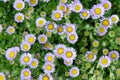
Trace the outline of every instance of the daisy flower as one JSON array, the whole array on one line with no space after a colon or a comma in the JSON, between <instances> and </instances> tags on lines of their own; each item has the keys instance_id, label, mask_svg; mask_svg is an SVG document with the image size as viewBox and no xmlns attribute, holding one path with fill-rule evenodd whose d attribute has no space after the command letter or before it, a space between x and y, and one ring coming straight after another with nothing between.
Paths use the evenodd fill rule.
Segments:
<instances>
[{"instance_id":1,"label":"daisy flower","mask_svg":"<svg viewBox=\"0 0 120 80\"><path fill-rule=\"evenodd\" d=\"M111 20L107 18L103 18L102 20L101 18L101 24L100 22L101 26L102 26L106 28L107 29L111 27Z\"/></svg>"},{"instance_id":2,"label":"daisy flower","mask_svg":"<svg viewBox=\"0 0 120 80\"><path fill-rule=\"evenodd\" d=\"M5 56L7 59L8 60L13 60L16 56L16 51L12 48L8 48L10 49L7 49Z\"/></svg>"},{"instance_id":3,"label":"daisy flower","mask_svg":"<svg viewBox=\"0 0 120 80\"><path fill-rule=\"evenodd\" d=\"M107 32L106 28L102 27L98 27L100 28L97 28L97 32L99 36L104 36Z\"/></svg>"},{"instance_id":4,"label":"daisy flower","mask_svg":"<svg viewBox=\"0 0 120 80\"><path fill-rule=\"evenodd\" d=\"M52 12L52 19L56 21L57 21L61 20L63 16L63 12L59 10L56 10Z\"/></svg>"},{"instance_id":5,"label":"daisy flower","mask_svg":"<svg viewBox=\"0 0 120 80\"><path fill-rule=\"evenodd\" d=\"M13 26L9 26L6 30L7 33L11 35L14 33L15 33L15 28Z\"/></svg>"},{"instance_id":6,"label":"daisy flower","mask_svg":"<svg viewBox=\"0 0 120 80\"><path fill-rule=\"evenodd\" d=\"M36 38L34 34L28 34L26 35L25 36L25 41L29 43L30 44L34 44L36 40Z\"/></svg>"},{"instance_id":7,"label":"daisy flower","mask_svg":"<svg viewBox=\"0 0 120 80\"><path fill-rule=\"evenodd\" d=\"M20 63L24 65L27 65L31 63L32 59L32 55L29 53L23 53L20 58Z\"/></svg>"},{"instance_id":8,"label":"daisy flower","mask_svg":"<svg viewBox=\"0 0 120 80\"><path fill-rule=\"evenodd\" d=\"M43 68L45 73L48 74L53 73L55 70L55 65L53 63L45 62L45 63L42 68Z\"/></svg>"},{"instance_id":9,"label":"daisy flower","mask_svg":"<svg viewBox=\"0 0 120 80\"><path fill-rule=\"evenodd\" d=\"M21 50L25 52L25 51L29 51L31 47L31 46L28 42L24 41L20 44L20 46Z\"/></svg>"},{"instance_id":10,"label":"daisy flower","mask_svg":"<svg viewBox=\"0 0 120 80\"><path fill-rule=\"evenodd\" d=\"M53 80L53 77L49 74L40 74L39 76L39 80Z\"/></svg>"},{"instance_id":11,"label":"daisy flower","mask_svg":"<svg viewBox=\"0 0 120 80\"><path fill-rule=\"evenodd\" d=\"M83 19L88 19L90 16L90 11L86 9L83 9L80 13L80 17Z\"/></svg>"},{"instance_id":12,"label":"daisy flower","mask_svg":"<svg viewBox=\"0 0 120 80\"><path fill-rule=\"evenodd\" d=\"M58 7L57 5L57 10L59 10L63 12L66 10L66 5L62 3L59 3Z\"/></svg>"},{"instance_id":13,"label":"daisy flower","mask_svg":"<svg viewBox=\"0 0 120 80\"><path fill-rule=\"evenodd\" d=\"M120 45L120 37L117 37L115 40L116 44Z\"/></svg>"},{"instance_id":14,"label":"daisy flower","mask_svg":"<svg viewBox=\"0 0 120 80\"><path fill-rule=\"evenodd\" d=\"M6 80L5 75L3 72L0 72L0 80Z\"/></svg>"},{"instance_id":15,"label":"daisy flower","mask_svg":"<svg viewBox=\"0 0 120 80\"><path fill-rule=\"evenodd\" d=\"M48 39L46 35L42 34L41 33L38 37L38 40L40 44L42 44L46 43Z\"/></svg>"},{"instance_id":16,"label":"daisy flower","mask_svg":"<svg viewBox=\"0 0 120 80\"><path fill-rule=\"evenodd\" d=\"M110 51L108 56L110 56L108 57L112 60L118 60L119 56L119 52L115 50L111 51Z\"/></svg>"},{"instance_id":17,"label":"daisy flower","mask_svg":"<svg viewBox=\"0 0 120 80\"><path fill-rule=\"evenodd\" d=\"M44 60L48 62L53 63L55 59L55 56L51 53L50 52L46 54L44 58Z\"/></svg>"},{"instance_id":18,"label":"daisy flower","mask_svg":"<svg viewBox=\"0 0 120 80\"><path fill-rule=\"evenodd\" d=\"M85 56L88 61L90 62L94 62L96 59L96 55L91 52L92 51L88 51Z\"/></svg>"},{"instance_id":19,"label":"daisy flower","mask_svg":"<svg viewBox=\"0 0 120 80\"><path fill-rule=\"evenodd\" d=\"M73 24L66 24L65 29L67 34L74 33L76 30L76 26Z\"/></svg>"},{"instance_id":20,"label":"daisy flower","mask_svg":"<svg viewBox=\"0 0 120 80\"><path fill-rule=\"evenodd\" d=\"M93 19L97 19L103 16L105 11L103 6L100 4L96 4L98 5L95 5L91 8L90 12Z\"/></svg>"},{"instance_id":21,"label":"daisy flower","mask_svg":"<svg viewBox=\"0 0 120 80\"><path fill-rule=\"evenodd\" d=\"M13 5L14 9L18 10L16 11L22 10L25 6L25 4L23 0L16 0Z\"/></svg>"},{"instance_id":22,"label":"daisy flower","mask_svg":"<svg viewBox=\"0 0 120 80\"><path fill-rule=\"evenodd\" d=\"M57 25L56 24L49 21L46 23L45 29L46 27L46 30L51 32L55 29Z\"/></svg>"},{"instance_id":23,"label":"daisy flower","mask_svg":"<svg viewBox=\"0 0 120 80\"><path fill-rule=\"evenodd\" d=\"M94 48L95 47L98 47L99 45L99 41L98 40L94 40L92 44Z\"/></svg>"},{"instance_id":24,"label":"daisy flower","mask_svg":"<svg viewBox=\"0 0 120 80\"><path fill-rule=\"evenodd\" d=\"M111 9L112 5L110 1L106 0L102 2L102 4L105 10L107 11Z\"/></svg>"},{"instance_id":25,"label":"daisy flower","mask_svg":"<svg viewBox=\"0 0 120 80\"><path fill-rule=\"evenodd\" d=\"M68 0L58 0L62 3L67 3Z\"/></svg>"},{"instance_id":26,"label":"daisy flower","mask_svg":"<svg viewBox=\"0 0 120 80\"><path fill-rule=\"evenodd\" d=\"M57 31L59 35L61 35L65 33L65 28L66 26L61 25L57 25Z\"/></svg>"},{"instance_id":27,"label":"daisy flower","mask_svg":"<svg viewBox=\"0 0 120 80\"><path fill-rule=\"evenodd\" d=\"M48 50L52 50L53 49L53 45L49 42L48 41L42 45L43 47L43 49Z\"/></svg>"},{"instance_id":28,"label":"daisy flower","mask_svg":"<svg viewBox=\"0 0 120 80\"><path fill-rule=\"evenodd\" d=\"M110 65L111 61L108 56L101 56L99 60L99 62L102 68L103 67L108 67Z\"/></svg>"},{"instance_id":29,"label":"daisy flower","mask_svg":"<svg viewBox=\"0 0 120 80\"><path fill-rule=\"evenodd\" d=\"M72 8L71 6L72 10L73 11L79 13L83 8L83 6L79 1L77 2L78 1L72 3Z\"/></svg>"},{"instance_id":30,"label":"daisy flower","mask_svg":"<svg viewBox=\"0 0 120 80\"><path fill-rule=\"evenodd\" d=\"M46 20L44 18L40 17L36 19L36 26L38 27L42 27L46 24Z\"/></svg>"},{"instance_id":31,"label":"daisy flower","mask_svg":"<svg viewBox=\"0 0 120 80\"><path fill-rule=\"evenodd\" d=\"M22 13L17 13L16 15L15 13L14 20L18 23L25 21L24 20L24 14Z\"/></svg>"},{"instance_id":32,"label":"daisy flower","mask_svg":"<svg viewBox=\"0 0 120 80\"><path fill-rule=\"evenodd\" d=\"M1 23L0 25L0 33L2 32L2 28L3 30Z\"/></svg>"},{"instance_id":33,"label":"daisy flower","mask_svg":"<svg viewBox=\"0 0 120 80\"><path fill-rule=\"evenodd\" d=\"M73 60L64 60L64 64L67 66L71 66L73 64Z\"/></svg>"},{"instance_id":34,"label":"daisy flower","mask_svg":"<svg viewBox=\"0 0 120 80\"><path fill-rule=\"evenodd\" d=\"M54 53L57 58L59 58L63 57L64 53L66 49L66 46L63 44L59 44L55 46Z\"/></svg>"},{"instance_id":35,"label":"daisy flower","mask_svg":"<svg viewBox=\"0 0 120 80\"><path fill-rule=\"evenodd\" d=\"M63 59L66 60L74 60L76 57L76 52L74 48L70 47L70 48L65 49L65 54L64 52Z\"/></svg>"},{"instance_id":36,"label":"daisy flower","mask_svg":"<svg viewBox=\"0 0 120 80\"><path fill-rule=\"evenodd\" d=\"M66 11L65 9L64 14L68 15L69 14L70 14L72 10L71 5L72 4L66 4Z\"/></svg>"},{"instance_id":37,"label":"daisy flower","mask_svg":"<svg viewBox=\"0 0 120 80\"><path fill-rule=\"evenodd\" d=\"M118 15L112 15L110 18L111 22L114 23L118 23L119 19Z\"/></svg>"},{"instance_id":38,"label":"daisy flower","mask_svg":"<svg viewBox=\"0 0 120 80\"><path fill-rule=\"evenodd\" d=\"M72 33L67 35L67 41L72 44L75 44L77 42L78 38L78 36L76 32Z\"/></svg>"},{"instance_id":39,"label":"daisy flower","mask_svg":"<svg viewBox=\"0 0 120 80\"><path fill-rule=\"evenodd\" d=\"M25 79L23 80L27 79L30 79L31 77L31 73L30 69L26 68L22 69L20 76L22 80Z\"/></svg>"},{"instance_id":40,"label":"daisy flower","mask_svg":"<svg viewBox=\"0 0 120 80\"><path fill-rule=\"evenodd\" d=\"M79 75L80 71L78 67L72 67L69 72L71 77L77 77Z\"/></svg>"},{"instance_id":41,"label":"daisy flower","mask_svg":"<svg viewBox=\"0 0 120 80\"><path fill-rule=\"evenodd\" d=\"M33 58L30 63L30 65L29 63L30 68L37 68L38 66L38 60L34 58Z\"/></svg>"},{"instance_id":42,"label":"daisy flower","mask_svg":"<svg viewBox=\"0 0 120 80\"><path fill-rule=\"evenodd\" d=\"M109 53L109 50L105 48L105 49L102 50L103 54L106 55Z\"/></svg>"},{"instance_id":43,"label":"daisy flower","mask_svg":"<svg viewBox=\"0 0 120 80\"><path fill-rule=\"evenodd\" d=\"M26 0L26 1L29 5L30 6L36 6L38 4L38 0Z\"/></svg>"},{"instance_id":44,"label":"daisy flower","mask_svg":"<svg viewBox=\"0 0 120 80\"><path fill-rule=\"evenodd\" d=\"M119 76L120 76L120 68L116 69L116 75Z\"/></svg>"}]
</instances>

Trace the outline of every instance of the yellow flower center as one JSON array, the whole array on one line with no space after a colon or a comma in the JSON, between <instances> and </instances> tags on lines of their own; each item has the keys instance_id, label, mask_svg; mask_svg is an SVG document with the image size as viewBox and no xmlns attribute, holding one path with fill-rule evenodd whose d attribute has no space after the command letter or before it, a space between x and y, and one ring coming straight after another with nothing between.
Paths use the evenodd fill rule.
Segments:
<instances>
[{"instance_id":1,"label":"yellow flower center","mask_svg":"<svg viewBox=\"0 0 120 80\"><path fill-rule=\"evenodd\" d=\"M93 47L98 47L99 43L98 41L94 41L93 43Z\"/></svg>"},{"instance_id":2,"label":"yellow flower center","mask_svg":"<svg viewBox=\"0 0 120 80\"><path fill-rule=\"evenodd\" d=\"M27 63L30 61L30 57L29 56L25 56L23 59L24 62Z\"/></svg>"},{"instance_id":3,"label":"yellow flower center","mask_svg":"<svg viewBox=\"0 0 120 80\"><path fill-rule=\"evenodd\" d=\"M90 53L91 54L87 54L89 55L87 56L89 60L92 60L94 58L94 54Z\"/></svg>"},{"instance_id":4,"label":"yellow flower center","mask_svg":"<svg viewBox=\"0 0 120 80\"><path fill-rule=\"evenodd\" d=\"M57 31L58 29L58 32L61 32L59 33L63 32L63 28L62 27L58 27Z\"/></svg>"},{"instance_id":5,"label":"yellow flower center","mask_svg":"<svg viewBox=\"0 0 120 80\"><path fill-rule=\"evenodd\" d=\"M62 12L63 11L65 10L65 7L62 5L60 5L59 8Z\"/></svg>"},{"instance_id":6,"label":"yellow flower center","mask_svg":"<svg viewBox=\"0 0 120 80\"><path fill-rule=\"evenodd\" d=\"M61 55L64 53L64 49L62 48L58 48L57 52L60 56Z\"/></svg>"},{"instance_id":7,"label":"yellow flower center","mask_svg":"<svg viewBox=\"0 0 120 80\"><path fill-rule=\"evenodd\" d=\"M99 30L100 33L104 33L105 31L106 30L102 27L100 27Z\"/></svg>"},{"instance_id":8,"label":"yellow flower center","mask_svg":"<svg viewBox=\"0 0 120 80\"><path fill-rule=\"evenodd\" d=\"M37 1L35 0L30 0L31 5L32 4L36 4Z\"/></svg>"},{"instance_id":9,"label":"yellow flower center","mask_svg":"<svg viewBox=\"0 0 120 80\"><path fill-rule=\"evenodd\" d=\"M14 29L12 28L10 28L9 31L10 33L14 33Z\"/></svg>"},{"instance_id":10,"label":"yellow flower center","mask_svg":"<svg viewBox=\"0 0 120 80\"><path fill-rule=\"evenodd\" d=\"M45 37L41 37L40 40L41 42L45 42L46 38L45 40Z\"/></svg>"},{"instance_id":11,"label":"yellow flower center","mask_svg":"<svg viewBox=\"0 0 120 80\"><path fill-rule=\"evenodd\" d=\"M52 34L52 33L48 31L46 34L49 38Z\"/></svg>"},{"instance_id":12,"label":"yellow flower center","mask_svg":"<svg viewBox=\"0 0 120 80\"><path fill-rule=\"evenodd\" d=\"M69 7L66 7L65 13L67 13L71 10L70 9Z\"/></svg>"},{"instance_id":13,"label":"yellow flower center","mask_svg":"<svg viewBox=\"0 0 120 80\"><path fill-rule=\"evenodd\" d=\"M74 41L75 39L76 38L74 34L73 34L69 36L70 40Z\"/></svg>"},{"instance_id":14,"label":"yellow flower center","mask_svg":"<svg viewBox=\"0 0 120 80\"><path fill-rule=\"evenodd\" d=\"M53 58L52 56L48 56L47 60L50 62L54 59Z\"/></svg>"},{"instance_id":15,"label":"yellow flower center","mask_svg":"<svg viewBox=\"0 0 120 80\"><path fill-rule=\"evenodd\" d=\"M71 27L67 27L67 32L71 33L73 30L73 28Z\"/></svg>"},{"instance_id":16,"label":"yellow flower center","mask_svg":"<svg viewBox=\"0 0 120 80\"><path fill-rule=\"evenodd\" d=\"M117 58L117 54L113 53L110 55L112 59L113 59Z\"/></svg>"},{"instance_id":17,"label":"yellow flower center","mask_svg":"<svg viewBox=\"0 0 120 80\"><path fill-rule=\"evenodd\" d=\"M28 71L24 71L24 73L23 73L25 77L28 77L30 75Z\"/></svg>"},{"instance_id":18,"label":"yellow flower center","mask_svg":"<svg viewBox=\"0 0 120 80\"><path fill-rule=\"evenodd\" d=\"M44 75L42 80L49 80L49 77L46 75Z\"/></svg>"},{"instance_id":19,"label":"yellow flower center","mask_svg":"<svg viewBox=\"0 0 120 80\"><path fill-rule=\"evenodd\" d=\"M48 71L52 70L52 66L51 65L47 65L46 68Z\"/></svg>"},{"instance_id":20,"label":"yellow flower center","mask_svg":"<svg viewBox=\"0 0 120 80\"><path fill-rule=\"evenodd\" d=\"M4 75L0 75L0 80L5 80L5 79Z\"/></svg>"},{"instance_id":21,"label":"yellow flower center","mask_svg":"<svg viewBox=\"0 0 120 80\"><path fill-rule=\"evenodd\" d=\"M102 24L105 26L109 26L110 23L109 20L105 19L102 21Z\"/></svg>"},{"instance_id":22,"label":"yellow flower center","mask_svg":"<svg viewBox=\"0 0 120 80\"><path fill-rule=\"evenodd\" d=\"M67 57L70 58L74 55L73 54L71 51L67 51L66 54Z\"/></svg>"},{"instance_id":23,"label":"yellow flower center","mask_svg":"<svg viewBox=\"0 0 120 80\"><path fill-rule=\"evenodd\" d=\"M73 69L72 72L73 75L77 74L78 71L75 69Z\"/></svg>"},{"instance_id":24,"label":"yellow flower center","mask_svg":"<svg viewBox=\"0 0 120 80\"><path fill-rule=\"evenodd\" d=\"M87 17L88 15L88 13L86 12L82 12L82 16L84 17Z\"/></svg>"},{"instance_id":25,"label":"yellow flower center","mask_svg":"<svg viewBox=\"0 0 120 80\"><path fill-rule=\"evenodd\" d=\"M107 3L106 3L103 5L105 9L108 9L109 8L109 4Z\"/></svg>"},{"instance_id":26,"label":"yellow flower center","mask_svg":"<svg viewBox=\"0 0 120 80\"><path fill-rule=\"evenodd\" d=\"M61 14L59 13L55 13L54 16L55 18L59 19L61 16Z\"/></svg>"},{"instance_id":27,"label":"yellow flower center","mask_svg":"<svg viewBox=\"0 0 120 80\"><path fill-rule=\"evenodd\" d=\"M44 25L44 20L39 20L38 23L40 25Z\"/></svg>"},{"instance_id":28,"label":"yellow flower center","mask_svg":"<svg viewBox=\"0 0 120 80\"><path fill-rule=\"evenodd\" d=\"M75 5L75 10L78 11L82 8L81 7L80 5Z\"/></svg>"},{"instance_id":29,"label":"yellow flower center","mask_svg":"<svg viewBox=\"0 0 120 80\"><path fill-rule=\"evenodd\" d=\"M54 25L52 24L48 24L48 28L49 30L53 30L54 29Z\"/></svg>"},{"instance_id":30,"label":"yellow flower center","mask_svg":"<svg viewBox=\"0 0 120 80\"><path fill-rule=\"evenodd\" d=\"M11 51L9 54L9 56L10 58L14 58L15 56L15 52Z\"/></svg>"},{"instance_id":31,"label":"yellow flower center","mask_svg":"<svg viewBox=\"0 0 120 80\"><path fill-rule=\"evenodd\" d=\"M33 37L29 37L28 40L29 43L33 43L34 42L34 38Z\"/></svg>"},{"instance_id":32,"label":"yellow flower center","mask_svg":"<svg viewBox=\"0 0 120 80\"><path fill-rule=\"evenodd\" d=\"M17 3L16 7L19 9L21 9L23 7L22 3Z\"/></svg>"},{"instance_id":33,"label":"yellow flower center","mask_svg":"<svg viewBox=\"0 0 120 80\"><path fill-rule=\"evenodd\" d=\"M107 58L103 58L102 57L101 62L103 65L107 65L108 63L108 59Z\"/></svg>"},{"instance_id":34,"label":"yellow flower center","mask_svg":"<svg viewBox=\"0 0 120 80\"><path fill-rule=\"evenodd\" d=\"M23 47L24 50L28 50L29 47L28 44L24 44Z\"/></svg>"},{"instance_id":35,"label":"yellow flower center","mask_svg":"<svg viewBox=\"0 0 120 80\"><path fill-rule=\"evenodd\" d=\"M104 55L107 55L108 54L108 50L106 49L104 49L103 52Z\"/></svg>"},{"instance_id":36,"label":"yellow flower center","mask_svg":"<svg viewBox=\"0 0 120 80\"><path fill-rule=\"evenodd\" d=\"M112 22L116 22L117 20L117 18L116 17L112 17Z\"/></svg>"},{"instance_id":37,"label":"yellow flower center","mask_svg":"<svg viewBox=\"0 0 120 80\"><path fill-rule=\"evenodd\" d=\"M101 9L100 8L96 8L94 11L94 13L98 15L101 14Z\"/></svg>"},{"instance_id":38,"label":"yellow flower center","mask_svg":"<svg viewBox=\"0 0 120 80\"><path fill-rule=\"evenodd\" d=\"M24 18L20 15L18 15L17 18L18 21L20 21Z\"/></svg>"},{"instance_id":39,"label":"yellow flower center","mask_svg":"<svg viewBox=\"0 0 120 80\"><path fill-rule=\"evenodd\" d=\"M118 74L116 75L120 75L120 69L117 69L116 73Z\"/></svg>"},{"instance_id":40,"label":"yellow flower center","mask_svg":"<svg viewBox=\"0 0 120 80\"><path fill-rule=\"evenodd\" d=\"M37 62L36 61L32 61L32 65L33 67L37 66Z\"/></svg>"}]
</instances>

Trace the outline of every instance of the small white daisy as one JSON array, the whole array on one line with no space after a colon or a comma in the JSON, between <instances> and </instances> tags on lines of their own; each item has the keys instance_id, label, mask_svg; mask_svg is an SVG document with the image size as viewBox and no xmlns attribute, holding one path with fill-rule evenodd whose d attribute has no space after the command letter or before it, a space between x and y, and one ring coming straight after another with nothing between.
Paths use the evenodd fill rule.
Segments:
<instances>
[{"instance_id":1,"label":"small white daisy","mask_svg":"<svg viewBox=\"0 0 120 80\"><path fill-rule=\"evenodd\" d=\"M88 19L90 16L90 11L86 9L83 9L80 13L80 17L83 19Z\"/></svg>"},{"instance_id":2,"label":"small white daisy","mask_svg":"<svg viewBox=\"0 0 120 80\"><path fill-rule=\"evenodd\" d=\"M102 68L103 67L108 67L110 65L111 61L108 56L101 56L99 60L99 62Z\"/></svg>"},{"instance_id":3,"label":"small white daisy","mask_svg":"<svg viewBox=\"0 0 120 80\"><path fill-rule=\"evenodd\" d=\"M106 28L102 27L98 27L100 28L97 28L97 32L99 36L104 36L107 32Z\"/></svg>"},{"instance_id":4,"label":"small white daisy","mask_svg":"<svg viewBox=\"0 0 120 80\"><path fill-rule=\"evenodd\" d=\"M31 73L30 69L26 68L22 69L20 76L22 80L24 79L24 80L28 79L26 80L32 80L30 79L31 77Z\"/></svg>"},{"instance_id":5,"label":"small white daisy","mask_svg":"<svg viewBox=\"0 0 120 80\"><path fill-rule=\"evenodd\" d=\"M20 47L23 52L24 51L29 51L31 47L31 46L28 42L24 41L20 44Z\"/></svg>"},{"instance_id":6,"label":"small white daisy","mask_svg":"<svg viewBox=\"0 0 120 80\"><path fill-rule=\"evenodd\" d=\"M92 51L88 51L85 56L88 61L90 62L94 62L96 59L96 55L91 52Z\"/></svg>"},{"instance_id":7,"label":"small white daisy","mask_svg":"<svg viewBox=\"0 0 120 80\"><path fill-rule=\"evenodd\" d=\"M54 53L57 58L59 58L63 57L64 53L66 49L66 46L63 44L59 44L55 46Z\"/></svg>"},{"instance_id":8,"label":"small white daisy","mask_svg":"<svg viewBox=\"0 0 120 80\"><path fill-rule=\"evenodd\" d=\"M30 6L36 6L38 4L38 0L26 0L26 1L29 5Z\"/></svg>"},{"instance_id":9,"label":"small white daisy","mask_svg":"<svg viewBox=\"0 0 120 80\"><path fill-rule=\"evenodd\" d=\"M119 19L118 15L112 15L110 18L111 22L114 23L118 23Z\"/></svg>"},{"instance_id":10,"label":"small white daisy","mask_svg":"<svg viewBox=\"0 0 120 80\"><path fill-rule=\"evenodd\" d=\"M71 13L72 9L72 8L71 4L66 4L66 11L65 9L64 14L68 14L67 15Z\"/></svg>"},{"instance_id":11,"label":"small white daisy","mask_svg":"<svg viewBox=\"0 0 120 80\"><path fill-rule=\"evenodd\" d=\"M102 4L105 10L107 11L111 9L112 5L110 1L106 0L102 2Z\"/></svg>"},{"instance_id":12,"label":"small white daisy","mask_svg":"<svg viewBox=\"0 0 120 80\"><path fill-rule=\"evenodd\" d=\"M42 68L43 68L45 73L48 74L53 73L55 70L55 65L53 63L45 62L45 63Z\"/></svg>"},{"instance_id":13,"label":"small white daisy","mask_svg":"<svg viewBox=\"0 0 120 80\"><path fill-rule=\"evenodd\" d=\"M57 31L59 35L61 35L65 33L65 28L66 26L61 25L57 25Z\"/></svg>"},{"instance_id":14,"label":"small white daisy","mask_svg":"<svg viewBox=\"0 0 120 80\"><path fill-rule=\"evenodd\" d=\"M73 64L73 60L64 60L64 64L67 66L71 66Z\"/></svg>"},{"instance_id":15,"label":"small white daisy","mask_svg":"<svg viewBox=\"0 0 120 80\"><path fill-rule=\"evenodd\" d=\"M50 52L46 54L44 58L44 60L48 62L53 63L55 59L55 56L51 53Z\"/></svg>"},{"instance_id":16,"label":"small white daisy","mask_svg":"<svg viewBox=\"0 0 120 80\"><path fill-rule=\"evenodd\" d=\"M46 35L42 34L41 33L38 37L38 40L40 44L45 44L46 43L48 39Z\"/></svg>"},{"instance_id":17,"label":"small white daisy","mask_svg":"<svg viewBox=\"0 0 120 80\"><path fill-rule=\"evenodd\" d=\"M18 10L16 11L22 10L25 6L25 4L23 0L16 0L13 5L14 9Z\"/></svg>"},{"instance_id":18,"label":"small white daisy","mask_svg":"<svg viewBox=\"0 0 120 80\"><path fill-rule=\"evenodd\" d=\"M49 74L40 74L39 76L39 80L53 80L53 77Z\"/></svg>"},{"instance_id":19,"label":"small white daisy","mask_svg":"<svg viewBox=\"0 0 120 80\"><path fill-rule=\"evenodd\" d=\"M15 13L14 20L18 23L25 21L24 20L24 14L22 13L17 13L16 15Z\"/></svg>"},{"instance_id":20,"label":"small white daisy","mask_svg":"<svg viewBox=\"0 0 120 80\"><path fill-rule=\"evenodd\" d=\"M108 57L112 60L118 60L119 58L119 52L115 50L111 51L110 51L108 56L110 56Z\"/></svg>"},{"instance_id":21,"label":"small white daisy","mask_svg":"<svg viewBox=\"0 0 120 80\"><path fill-rule=\"evenodd\" d=\"M0 80L6 80L5 75L3 72L0 72Z\"/></svg>"},{"instance_id":22,"label":"small white daisy","mask_svg":"<svg viewBox=\"0 0 120 80\"><path fill-rule=\"evenodd\" d=\"M74 33L76 30L76 25L74 24L66 24L65 28L66 34Z\"/></svg>"},{"instance_id":23,"label":"small white daisy","mask_svg":"<svg viewBox=\"0 0 120 80\"><path fill-rule=\"evenodd\" d=\"M59 10L56 10L52 12L52 19L56 21L57 21L61 20L63 16L63 12Z\"/></svg>"},{"instance_id":24,"label":"small white daisy","mask_svg":"<svg viewBox=\"0 0 120 80\"><path fill-rule=\"evenodd\" d=\"M59 10L63 12L66 10L66 5L62 3L59 3L57 7L57 10Z\"/></svg>"},{"instance_id":25,"label":"small white daisy","mask_svg":"<svg viewBox=\"0 0 120 80\"><path fill-rule=\"evenodd\" d=\"M100 22L101 26L102 26L106 28L106 29L111 28L111 20L107 18L102 18L101 20L101 24Z\"/></svg>"},{"instance_id":26,"label":"small white daisy","mask_svg":"<svg viewBox=\"0 0 120 80\"><path fill-rule=\"evenodd\" d=\"M29 53L23 53L20 58L20 63L24 65L29 65L31 63L32 59L32 55Z\"/></svg>"},{"instance_id":27,"label":"small white daisy","mask_svg":"<svg viewBox=\"0 0 120 80\"><path fill-rule=\"evenodd\" d=\"M25 41L26 41L30 44L34 44L36 40L36 38L34 34L28 34L26 35L25 36Z\"/></svg>"},{"instance_id":28,"label":"small white daisy","mask_svg":"<svg viewBox=\"0 0 120 80\"><path fill-rule=\"evenodd\" d=\"M69 72L71 77L77 77L79 75L80 71L78 67L72 67Z\"/></svg>"},{"instance_id":29,"label":"small white daisy","mask_svg":"<svg viewBox=\"0 0 120 80\"><path fill-rule=\"evenodd\" d=\"M77 12L77 13L81 11L83 8L82 2L81 4L79 1L77 2L78 1L72 3L72 8L71 6L72 10L72 11Z\"/></svg>"},{"instance_id":30,"label":"small white daisy","mask_svg":"<svg viewBox=\"0 0 120 80\"><path fill-rule=\"evenodd\" d=\"M9 26L6 30L7 33L11 35L14 33L15 33L15 28L13 26Z\"/></svg>"},{"instance_id":31,"label":"small white daisy","mask_svg":"<svg viewBox=\"0 0 120 80\"><path fill-rule=\"evenodd\" d=\"M3 29L1 23L0 26L0 33L1 33Z\"/></svg>"},{"instance_id":32,"label":"small white daisy","mask_svg":"<svg viewBox=\"0 0 120 80\"><path fill-rule=\"evenodd\" d=\"M65 51L63 58L65 60L74 60L75 59L77 55L76 56L76 52L74 48L70 47L71 48L66 48Z\"/></svg>"},{"instance_id":33,"label":"small white daisy","mask_svg":"<svg viewBox=\"0 0 120 80\"><path fill-rule=\"evenodd\" d=\"M97 19L103 16L105 11L103 6L100 4L96 4L98 5L95 5L91 8L90 12L93 19Z\"/></svg>"},{"instance_id":34,"label":"small white daisy","mask_svg":"<svg viewBox=\"0 0 120 80\"><path fill-rule=\"evenodd\" d=\"M46 23L46 22L45 18L40 17L36 19L36 26L39 27L43 27Z\"/></svg>"},{"instance_id":35,"label":"small white daisy","mask_svg":"<svg viewBox=\"0 0 120 80\"><path fill-rule=\"evenodd\" d=\"M30 65L29 63L30 68L37 68L38 66L38 60L34 58L33 58L30 63Z\"/></svg>"},{"instance_id":36,"label":"small white daisy","mask_svg":"<svg viewBox=\"0 0 120 80\"><path fill-rule=\"evenodd\" d=\"M8 48L5 54L5 58L6 56L7 60L11 60L15 59L16 55L17 55L15 50L13 48L9 48L9 50Z\"/></svg>"},{"instance_id":37,"label":"small white daisy","mask_svg":"<svg viewBox=\"0 0 120 80\"><path fill-rule=\"evenodd\" d=\"M67 41L72 44L75 44L77 42L78 38L78 36L76 32L72 33L67 35Z\"/></svg>"},{"instance_id":38,"label":"small white daisy","mask_svg":"<svg viewBox=\"0 0 120 80\"><path fill-rule=\"evenodd\" d=\"M49 21L47 22L45 27L47 31L53 32L54 28L55 30L57 25L54 23Z\"/></svg>"}]
</instances>

